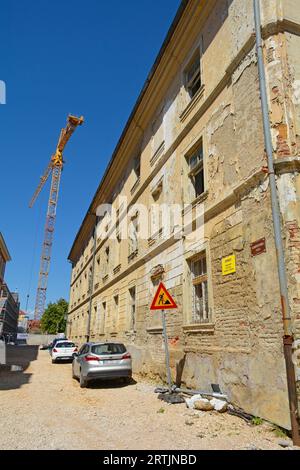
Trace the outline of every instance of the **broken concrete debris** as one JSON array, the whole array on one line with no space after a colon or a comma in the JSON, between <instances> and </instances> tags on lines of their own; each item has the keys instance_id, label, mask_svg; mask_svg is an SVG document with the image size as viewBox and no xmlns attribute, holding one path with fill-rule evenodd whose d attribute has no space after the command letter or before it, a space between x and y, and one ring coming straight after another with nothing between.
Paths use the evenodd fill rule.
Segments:
<instances>
[{"instance_id":1,"label":"broken concrete debris","mask_svg":"<svg viewBox=\"0 0 300 470\"><path fill-rule=\"evenodd\" d=\"M210 411L214 409L214 407L208 399L202 398L198 400L194 403L194 409L202 411Z\"/></svg>"},{"instance_id":2,"label":"broken concrete debris","mask_svg":"<svg viewBox=\"0 0 300 470\"><path fill-rule=\"evenodd\" d=\"M187 397L185 400L186 404L189 409L194 409L204 411L209 411L214 410L222 413L228 410L228 405L226 401L214 398L210 400L204 398L200 395L196 395L188 399Z\"/></svg>"},{"instance_id":3,"label":"broken concrete debris","mask_svg":"<svg viewBox=\"0 0 300 470\"><path fill-rule=\"evenodd\" d=\"M225 401L214 398L210 401L210 402L214 409L219 412L221 413L226 412L228 408L228 404Z\"/></svg>"}]
</instances>

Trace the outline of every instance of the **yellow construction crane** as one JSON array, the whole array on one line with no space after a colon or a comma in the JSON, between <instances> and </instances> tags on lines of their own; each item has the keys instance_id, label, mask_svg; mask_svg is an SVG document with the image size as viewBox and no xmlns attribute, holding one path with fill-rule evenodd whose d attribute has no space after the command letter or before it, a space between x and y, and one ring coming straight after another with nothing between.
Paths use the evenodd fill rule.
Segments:
<instances>
[{"instance_id":1,"label":"yellow construction crane","mask_svg":"<svg viewBox=\"0 0 300 470\"><path fill-rule=\"evenodd\" d=\"M69 115L67 121L67 125L61 131L56 150L52 156L49 163L31 200L29 205L30 209L34 204L38 196L52 171L52 175L51 186L47 212L44 238L40 264L39 278L35 306L34 319L41 319L45 309L46 295L52 248L58 198L61 174L64 162L63 157L63 151L68 141L76 128L84 122L83 116L79 118L75 116Z\"/></svg>"}]
</instances>

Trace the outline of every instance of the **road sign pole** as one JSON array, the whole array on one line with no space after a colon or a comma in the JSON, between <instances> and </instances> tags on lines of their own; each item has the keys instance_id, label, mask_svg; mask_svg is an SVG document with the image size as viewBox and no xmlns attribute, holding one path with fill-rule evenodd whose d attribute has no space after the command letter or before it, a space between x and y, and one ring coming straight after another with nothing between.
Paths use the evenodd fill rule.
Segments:
<instances>
[{"instance_id":1,"label":"road sign pole","mask_svg":"<svg viewBox=\"0 0 300 470\"><path fill-rule=\"evenodd\" d=\"M168 344L168 340L166 326L166 321L165 312L163 309L161 312L162 317L163 333L165 348L166 363L167 373L168 385L169 391L171 394L172 383L170 365L170 361Z\"/></svg>"}]
</instances>

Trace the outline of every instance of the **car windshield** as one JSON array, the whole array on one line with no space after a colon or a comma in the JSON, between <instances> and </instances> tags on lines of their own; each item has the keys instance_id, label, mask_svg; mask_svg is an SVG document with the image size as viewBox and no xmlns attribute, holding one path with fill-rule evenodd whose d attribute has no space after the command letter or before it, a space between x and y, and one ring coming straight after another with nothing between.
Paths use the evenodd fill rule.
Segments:
<instances>
[{"instance_id":1,"label":"car windshield","mask_svg":"<svg viewBox=\"0 0 300 470\"><path fill-rule=\"evenodd\" d=\"M97 355L103 355L118 354L122 354L127 351L126 350L125 346L122 344L111 343L107 343L105 344L101 344L95 345L91 347L91 352Z\"/></svg>"},{"instance_id":2,"label":"car windshield","mask_svg":"<svg viewBox=\"0 0 300 470\"><path fill-rule=\"evenodd\" d=\"M58 348L71 348L75 347L75 344L71 342L65 342L61 343L57 343L56 346Z\"/></svg>"}]
</instances>

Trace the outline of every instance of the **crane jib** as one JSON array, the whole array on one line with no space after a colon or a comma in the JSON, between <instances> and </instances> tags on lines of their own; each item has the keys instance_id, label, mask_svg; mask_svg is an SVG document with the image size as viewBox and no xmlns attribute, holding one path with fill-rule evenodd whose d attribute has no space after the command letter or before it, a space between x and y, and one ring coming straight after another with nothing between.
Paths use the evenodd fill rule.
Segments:
<instances>
[{"instance_id":1,"label":"crane jib","mask_svg":"<svg viewBox=\"0 0 300 470\"><path fill-rule=\"evenodd\" d=\"M61 173L63 166L63 151L68 141L78 125L81 125L84 121L82 116L79 118L69 114L66 127L61 131L55 153L52 155L49 163L30 202L29 207L32 207L38 196L45 184L51 172L52 172L51 184L47 212L42 252L40 262L40 268L35 307L34 319L40 319L44 313L46 300L46 295L52 248L55 223L57 205L59 192Z\"/></svg>"}]
</instances>

